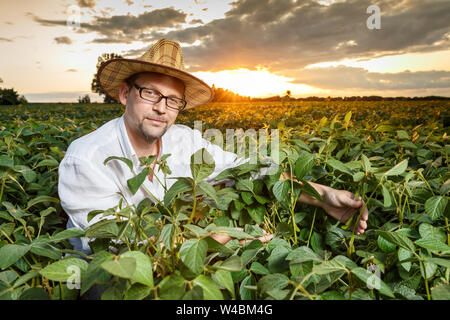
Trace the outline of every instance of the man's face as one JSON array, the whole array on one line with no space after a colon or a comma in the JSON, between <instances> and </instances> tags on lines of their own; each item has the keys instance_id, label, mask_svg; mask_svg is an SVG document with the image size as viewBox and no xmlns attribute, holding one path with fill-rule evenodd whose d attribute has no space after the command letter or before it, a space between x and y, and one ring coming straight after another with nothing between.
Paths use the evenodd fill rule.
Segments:
<instances>
[{"instance_id":1,"label":"man's face","mask_svg":"<svg viewBox=\"0 0 450 320\"><path fill-rule=\"evenodd\" d=\"M139 90L132 86L129 90L127 85L124 83L121 88L120 99L123 104L127 106L125 116L127 122L131 127L132 133L140 136L149 142L154 142L162 136L175 121L178 114L178 110L173 109L166 107L166 99L162 99L157 103L150 102L142 99L139 95ZM134 82L137 86L154 89L166 96L172 97L183 98L184 90L184 85L180 80L166 75L155 73L143 73Z\"/></svg>"}]
</instances>

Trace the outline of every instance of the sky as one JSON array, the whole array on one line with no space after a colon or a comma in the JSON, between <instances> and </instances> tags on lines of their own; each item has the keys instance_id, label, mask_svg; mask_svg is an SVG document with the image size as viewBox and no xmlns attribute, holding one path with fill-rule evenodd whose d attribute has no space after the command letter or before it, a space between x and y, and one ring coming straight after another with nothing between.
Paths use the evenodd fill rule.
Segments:
<instances>
[{"instance_id":1,"label":"sky","mask_svg":"<svg viewBox=\"0 0 450 320\"><path fill-rule=\"evenodd\" d=\"M115 0L18 0L0 2L0 87L13 88L32 102L76 102L79 96L89 94L92 101L102 101L101 97L91 92L91 83L99 56L104 53L117 53L126 58L138 58L162 37L179 42L182 48L187 70L210 85L227 89L245 96L262 97L284 94L289 89L294 97L374 95L389 96L424 96L431 95L450 96L450 0L182 0L175 1ZM378 19L368 8L375 5L380 10Z\"/></svg>"}]
</instances>

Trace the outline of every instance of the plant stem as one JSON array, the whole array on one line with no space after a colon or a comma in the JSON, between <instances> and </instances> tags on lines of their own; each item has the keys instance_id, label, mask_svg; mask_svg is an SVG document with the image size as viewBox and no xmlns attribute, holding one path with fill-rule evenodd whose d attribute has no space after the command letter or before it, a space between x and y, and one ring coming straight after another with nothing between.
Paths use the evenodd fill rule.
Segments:
<instances>
[{"instance_id":1,"label":"plant stem","mask_svg":"<svg viewBox=\"0 0 450 320\"><path fill-rule=\"evenodd\" d=\"M314 211L313 220L311 226L310 231L307 242L307 247L309 247L310 239L312 235L314 225L315 221L316 214L317 208L315 208Z\"/></svg>"},{"instance_id":2,"label":"plant stem","mask_svg":"<svg viewBox=\"0 0 450 320\"><path fill-rule=\"evenodd\" d=\"M196 210L196 184L194 180L193 193L193 206L190 218L188 222L188 224L192 224L191 223L194 217Z\"/></svg>"},{"instance_id":3,"label":"plant stem","mask_svg":"<svg viewBox=\"0 0 450 320\"><path fill-rule=\"evenodd\" d=\"M0 204L2 199L2 198L5 185L6 179L4 176L2 179L2 183L0 193Z\"/></svg>"}]
</instances>

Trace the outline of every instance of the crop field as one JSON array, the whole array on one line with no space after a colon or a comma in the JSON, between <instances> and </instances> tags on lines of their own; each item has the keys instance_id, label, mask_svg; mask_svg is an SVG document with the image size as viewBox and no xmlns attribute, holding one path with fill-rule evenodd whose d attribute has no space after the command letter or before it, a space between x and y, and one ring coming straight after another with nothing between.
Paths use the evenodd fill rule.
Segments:
<instances>
[{"instance_id":1,"label":"crop field","mask_svg":"<svg viewBox=\"0 0 450 320\"><path fill-rule=\"evenodd\" d=\"M234 186L212 186L203 181L215 170L211 163L191 164L192 177L180 179L167 191L164 201L154 204L147 198L137 206L127 206L122 201L114 208L90 212L88 220L97 215L110 218L94 224L85 231L66 228L67 217L58 202L58 166L71 142L124 113L124 106L96 104L33 104L21 106L1 106L0 125L0 299L78 299L97 283L106 287L101 299L184 299L377 300L400 299L417 300L450 299L450 229L449 225L450 151L448 119L449 101L352 101L297 102L215 103L179 113L177 122L194 128L194 121L202 121L202 129L216 128L225 133L225 129L278 129L280 140L280 169L276 174L253 180L250 176L259 170L259 165L245 164L221 173L216 179L234 179ZM294 200L303 192L319 197L307 181L353 192L364 200L369 211L368 228L364 234L356 235L351 222L343 224L331 217L321 208L298 203ZM74 251L68 240L77 237L96 238L91 244L93 254L88 256ZM147 167L127 182L131 190L137 190L151 169ZM234 239L223 245L209 236L215 233L229 234ZM302 188L291 180L278 180L283 170L304 183ZM275 235L267 244L253 239L263 235L263 229ZM150 157L140 162L151 163Z\"/></svg>"}]
</instances>

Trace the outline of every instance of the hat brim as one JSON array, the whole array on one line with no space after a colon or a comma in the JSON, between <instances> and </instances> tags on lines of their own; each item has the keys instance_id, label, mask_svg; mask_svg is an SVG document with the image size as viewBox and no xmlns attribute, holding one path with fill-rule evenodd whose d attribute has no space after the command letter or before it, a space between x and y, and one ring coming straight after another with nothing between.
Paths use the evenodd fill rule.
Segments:
<instances>
[{"instance_id":1,"label":"hat brim","mask_svg":"<svg viewBox=\"0 0 450 320\"><path fill-rule=\"evenodd\" d=\"M185 99L187 102L185 109L196 107L211 102L214 96L214 92L210 86L198 78L184 71L164 65L133 59L118 58L109 60L102 64L97 73L97 80L102 90L111 97L119 101L119 92L122 82L129 77L134 74L142 72L156 72L168 75L179 79L185 83Z\"/></svg>"}]
</instances>

